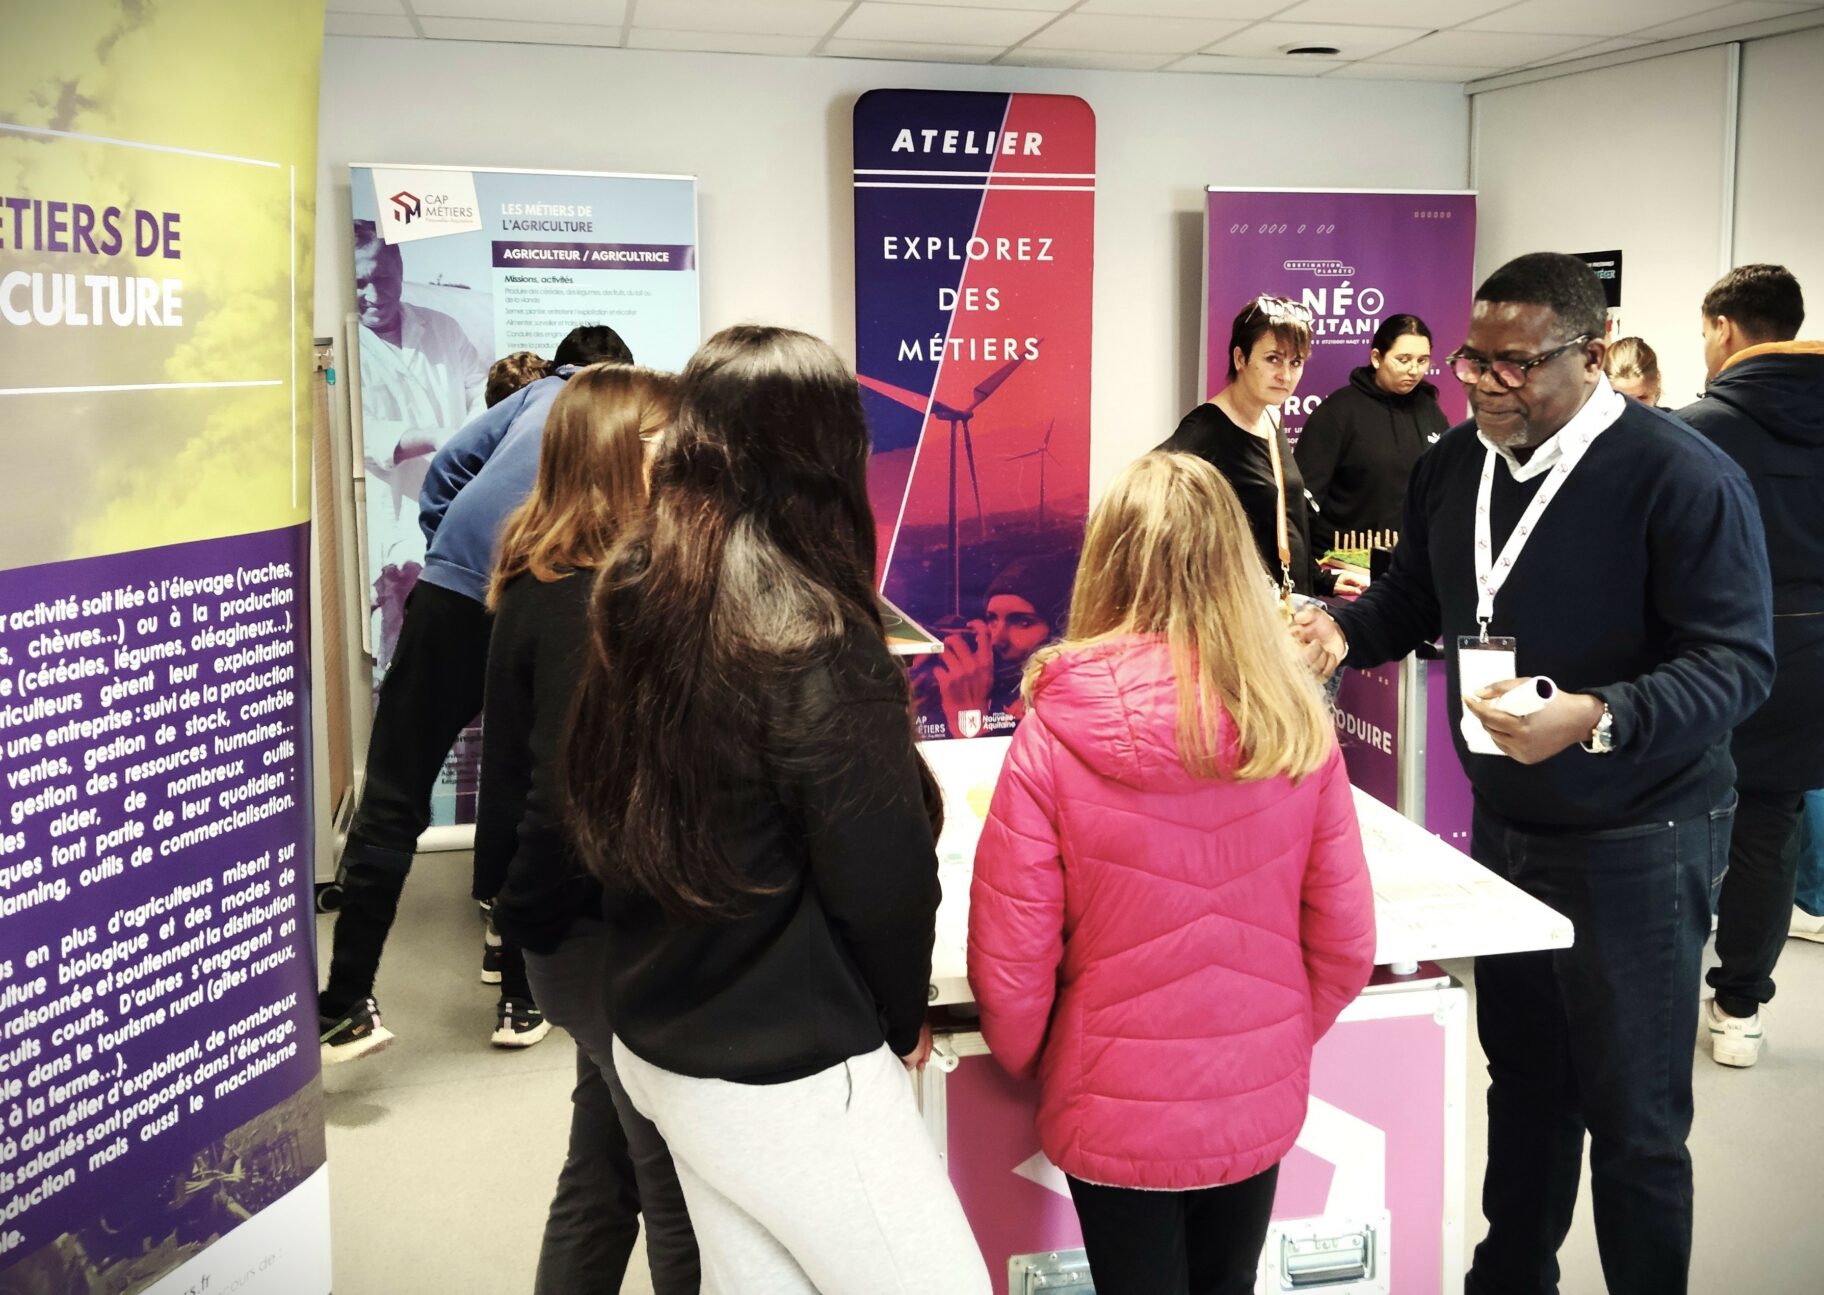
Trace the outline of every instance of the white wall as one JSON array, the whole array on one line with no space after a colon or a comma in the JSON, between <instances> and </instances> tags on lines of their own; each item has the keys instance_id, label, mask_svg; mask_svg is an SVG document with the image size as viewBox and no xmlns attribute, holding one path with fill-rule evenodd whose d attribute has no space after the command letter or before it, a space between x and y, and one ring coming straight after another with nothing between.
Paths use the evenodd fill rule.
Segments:
<instances>
[{"instance_id":1,"label":"white wall","mask_svg":"<svg viewBox=\"0 0 1824 1295\"><path fill-rule=\"evenodd\" d=\"M819 334L853 358L853 272L850 113L859 93L882 87L1069 93L1083 96L1098 114L1098 156L1092 486L1098 492L1119 467L1166 436L1196 399L1200 298L1202 188L1208 185L1461 189L1468 166L1468 104L1457 85L1070 71L331 37L325 41L321 103L316 332L336 335L350 305L348 163L379 161L694 173L699 177L705 330L744 320L780 321Z\"/></svg>"},{"instance_id":2,"label":"white wall","mask_svg":"<svg viewBox=\"0 0 1824 1295\"><path fill-rule=\"evenodd\" d=\"M1824 29L1750 43L1744 47L1735 218L1735 263L1772 262L1787 265L1807 292L1809 311L1803 336L1824 337L1824 165L1820 165L1815 134L1824 117Z\"/></svg>"},{"instance_id":3,"label":"white wall","mask_svg":"<svg viewBox=\"0 0 1824 1295\"><path fill-rule=\"evenodd\" d=\"M1529 251L1585 252L1619 248L1623 251L1622 331L1644 337L1658 352L1665 381L1663 402L1675 409L1694 400L1705 377L1698 320L1702 295L1727 267L1725 189L1728 156L1729 50L1715 47L1483 93L1475 97L1475 182L1480 190L1477 257L1479 279L1512 257Z\"/></svg>"}]
</instances>

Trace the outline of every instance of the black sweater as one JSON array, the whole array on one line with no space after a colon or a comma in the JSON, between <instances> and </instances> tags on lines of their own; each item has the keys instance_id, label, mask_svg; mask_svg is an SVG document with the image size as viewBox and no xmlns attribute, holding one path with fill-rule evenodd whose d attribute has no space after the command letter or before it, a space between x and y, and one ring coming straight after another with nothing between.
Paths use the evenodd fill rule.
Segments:
<instances>
[{"instance_id":1,"label":"black sweater","mask_svg":"<svg viewBox=\"0 0 1824 1295\"><path fill-rule=\"evenodd\" d=\"M1261 558L1275 585L1280 583L1281 567L1278 551L1277 524L1280 502L1269 449L1264 440L1239 426L1214 404L1204 402L1185 415L1175 431L1158 449L1196 454L1221 472L1236 494L1253 533ZM1291 575L1296 592L1308 595L1331 592L1334 576L1317 568L1312 548L1310 522L1304 481L1282 427L1276 427L1285 485Z\"/></svg>"},{"instance_id":2,"label":"black sweater","mask_svg":"<svg viewBox=\"0 0 1824 1295\"><path fill-rule=\"evenodd\" d=\"M1496 599L1491 634L1516 637L1520 674L1552 676L1567 691L1598 694L1613 713L1614 753L1594 756L1575 746L1539 764L1526 767L1506 757L1468 754L1461 737L1456 638L1477 632L1473 547L1475 504L1484 455L1473 421L1452 428L1419 462L1412 477L1391 570L1354 603L1334 613L1350 644L1348 664L1362 668L1395 659L1443 634L1447 648L1452 736L1480 804L1513 823L1556 829L1617 828L1703 813L1725 800L1735 777L1727 749L1730 730L1766 698L1773 674L1767 559L1752 491L1741 471L1718 449L1669 416L1631 401L1618 421L1599 436L1545 513ZM1496 465L1490 534L1497 553L1545 478L1516 482L1504 464Z\"/></svg>"},{"instance_id":3,"label":"black sweater","mask_svg":"<svg viewBox=\"0 0 1824 1295\"><path fill-rule=\"evenodd\" d=\"M489 653L483 717L484 738L475 836L474 897L495 900L495 922L504 937L526 950L546 955L556 949L577 916L598 914L601 895L568 844L554 771L558 745L584 652L592 575L578 572L551 583L523 574L508 582L495 615Z\"/></svg>"},{"instance_id":4,"label":"black sweater","mask_svg":"<svg viewBox=\"0 0 1824 1295\"><path fill-rule=\"evenodd\" d=\"M1311 521L1312 543L1319 555L1336 546L1336 535L1345 531L1397 530L1410 473L1418 458L1449 426L1438 402L1436 388L1424 381L1404 396L1388 392L1377 386L1372 367L1362 366L1351 372L1350 384L1330 395L1311 415L1299 438L1295 457L1316 505Z\"/></svg>"},{"instance_id":5,"label":"black sweater","mask_svg":"<svg viewBox=\"0 0 1824 1295\"><path fill-rule=\"evenodd\" d=\"M901 1056L915 1048L927 1001L939 890L935 846L921 788L903 673L878 638L854 633L834 663L810 674L794 703L810 729L830 736L820 747L770 769L755 749L730 771L713 814L723 848L743 874L778 891L754 898L739 918L692 926L669 919L649 896L611 885L604 890L603 913L609 929L609 1008L618 1036L637 1056L677 1074L746 1082L779 1082L802 1077L888 1044Z\"/></svg>"}]
</instances>

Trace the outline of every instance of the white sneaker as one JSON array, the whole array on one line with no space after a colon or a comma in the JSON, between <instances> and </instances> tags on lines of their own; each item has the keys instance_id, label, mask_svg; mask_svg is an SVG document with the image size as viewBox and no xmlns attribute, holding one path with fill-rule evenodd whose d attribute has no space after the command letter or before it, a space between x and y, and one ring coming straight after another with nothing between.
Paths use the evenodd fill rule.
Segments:
<instances>
[{"instance_id":1,"label":"white sneaker","mask_svg":"<svg viewBox=\"0 0 1824 1295\"><path fill-rule=\"evenodd\" d=\"M1733 1017L1721 1010L1712 998L1704 1001L1703 1022L1710 1035L1713 1058L1718 1064L1739 1068L1750 1067L1757 1063L1763 1040L1763 1033L1758 1013L1748 1018Z\"/></svg>"},{"instance_id":2,"label":"white sneaker","mask_svg":"<svg viewBox=\"0 0 1824 1295\"><path fill-rule=\"evenodd\" d=\"M1824 943L1824 917L1814 917L1795 904L1789 927L1789 938L1797 938L1815 942Z\"/></svg>"}]
</instances>

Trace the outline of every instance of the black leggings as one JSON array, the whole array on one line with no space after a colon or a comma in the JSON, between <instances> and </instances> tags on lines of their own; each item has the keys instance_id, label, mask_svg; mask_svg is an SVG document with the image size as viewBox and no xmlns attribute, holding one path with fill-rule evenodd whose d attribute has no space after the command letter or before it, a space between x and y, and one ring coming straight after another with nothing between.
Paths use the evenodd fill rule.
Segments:
<instances>
[{"instance_id":1,"label":"black leggings","mask_svg":"<svg viewBox=\"0 0 1824 1295\"><path fill-rule=\"evenodd\" d=\"M1092 1184L1069 1177L1097 1295L1251 1295L1270 1219L1279 1169L1278 1165L1236 1184L1184 1191L1141 1190Z\"/></svg>"}]
</instances>

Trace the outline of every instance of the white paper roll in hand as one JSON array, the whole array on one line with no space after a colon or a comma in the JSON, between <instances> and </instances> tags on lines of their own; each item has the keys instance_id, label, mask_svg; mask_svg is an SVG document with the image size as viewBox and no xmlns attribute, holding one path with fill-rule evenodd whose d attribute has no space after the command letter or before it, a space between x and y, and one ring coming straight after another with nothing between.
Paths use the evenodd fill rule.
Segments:
<instances>
[{"instance_id":1,"label":"white paper roll in hand","mask_svg":"<svg viewBox=\"0 0 1824 1295\"><path fill-rule=\"evenodd\" d=\"M1547 676L1535 676L1512 688L1488 704L1515 717L1528 716L1542 709L1559 691L1554 681ZM1460 720L1460 727L1469 751L1480 754L1499 755L1503 753L1472 713L1465 707Z\"/></svg>"},{"instance_id":2,"label":"white paper roll in hand","mask_svg":"<svg viewBox=\"0 0 1824 1295\"><path fill-rule=\"evenodd\" d=\"M1492 702L1494 707L1516 717L1528 716L1540 710L1556 695L1557 687L1551 678L1544 676L1537 676L1511 689Z\"/></svg>"}]
</instances>

